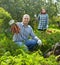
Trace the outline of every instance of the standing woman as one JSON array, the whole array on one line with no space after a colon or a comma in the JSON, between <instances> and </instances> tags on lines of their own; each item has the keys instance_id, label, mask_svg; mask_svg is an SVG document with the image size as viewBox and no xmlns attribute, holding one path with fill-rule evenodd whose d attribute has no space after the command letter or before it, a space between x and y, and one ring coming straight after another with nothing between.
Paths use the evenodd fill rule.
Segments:
<instances>
[{"instance_id":1,"label":"standing woman","mask_svg":"<svg viewBox=\"0 0 60 65\"><path fill-rule=\"evenodd\" d=\"M41 9L41 13L38 15L38 19L39 23L38 26L38 30L45 31L47 30L48 26L48 15L45 9Z\"/></svg>"}]
</instances>

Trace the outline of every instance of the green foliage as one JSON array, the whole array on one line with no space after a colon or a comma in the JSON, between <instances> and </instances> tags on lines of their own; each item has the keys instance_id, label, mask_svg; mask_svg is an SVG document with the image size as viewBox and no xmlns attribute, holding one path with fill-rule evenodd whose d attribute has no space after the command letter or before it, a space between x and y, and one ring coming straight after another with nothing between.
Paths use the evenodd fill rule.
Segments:
<instances>
[{"instance_id":1,"label":"green foliage","mask_svg":"<svg viewBox=\"0 0 60 65\"><path fill-rule=\"evenodd\" d=\"M44 58L43 55L46 50L52 47L52 44L53 46L56 42L60 41L60 30L58 28L58 20L60 23L60 17L55 16L57 15L57 5L59 4L54 3L56 4L52 3L52 0L49 0L47 4L45 0L35 0L37 1L33 0L0 0L0 32L4 32L0 34L0 65L60 65L58 64L60 63L56 62L56 59L54 55L53 55L48 58ZM34 29L34 31L38 37L42 40L43 46L41 47L34 47L39 49L38 50L38 51L31 52L27 51L27 53L23 46L21 47L16 44L11 40L12 38L12 34L10 34L10 32L5 33L5 31L4 33L5 29L9 27L8 23L10 19L12 19L13 16L13 20L14 19L18 21L21 21L23 13L24 15L25 13L29 14L31 16L31 20L29 24L31 24L31 25ZM37 14L40 13L42 7L46 9L48 14L49 14L49 18L50 18L49 22L49 26L48 30L50 30L50 32L46 31L46 32L37 31L36 28L37 30L38 23L36 21L34 17L34 13L35 14L39 15ZM57 29L52 29L52 28L56 28Z\"/></svg>"},{"instance_id":2,"label":"green foliage","mask_svg":"<svg viewBox=\"0 0 60 65\"><path fill-rule=\"evenodd\" d=\"M59 9L60 5L60 1L59 0L56 4L57 6L58 14L60 14L60 7Z\"/></svg>"},{"instance_id":3,"label":"green foliage","mask_svg":"<svg viewBox=\"0 0 60 65\"><path fill-rule=\"evenodd\" d=\"M50 18L52 18L52 16L56 16L57 14L57 5L51 2L53 1L51 0L48 1L50 2L46 3L46 0L0 0L0 4L1 2L0 6L2 7L10 13L13 18L14 19L18 21L21 21L22 17L25 13L29 14L31 16L31 20L30 23L33 27L33 22L35 19L34 18L34 14L37 14L38 17L39 12L40 14L41 8L45 8L47 10L47 14L48 13Z\"/></svg>"},{"instance_id":4,"label":"green foliage","mask_svg":"<svg viewBox=\"0 0 60 65\"><path fill-rule=\"evenodd\" d=\"M49 18L53 18L52 17L57 15L57 5L52 3L53 2L48 2L50 3L47 3L46 9L49 15Z\"/></svg>"},{"instance_id":5,"label":"green foliage","mask_svg":"<svg viewBox=\"0 0 60 65\"><path fill-rule=\"evenodd\" d=\"M39 37L42 41L44 44L43 48L41 47L40 49L42 50L40 51L41 50L37 51L30 53L32 52L26 52L23 50L24 49L18 46L12 41L7 38L8 37L2 37L5 35L1 35L2 39L0 41L0 65L38 65L36 64L41 65L56 65L60 64L56 62L56 59L54 55L53 55L48 58L45 58L41 55L43 55L42 52L44 53L47 49L51 48L51 46L60 40L60 36L58 38L58 34L59 36L60 34L60 31L55 29L56 30L52 29L53 30L49 29L50 30L53 32L49 33L46 31L47 32L42 32L35 30L37 31L33 31L35 32L38 37L39 35Z\"/></svg>"},{"instance_id":6,"label":"green foliage","mask_svg":"<svg viewBox=\"0 0 60 65\"><path fill-rule=\"evenodd\" d=\"M11 16L10 14L1 7L0 8L0 29L1 33L4 29L8 28L8 23L12 17Z\"/></svg>"},{"instance_id":7,"label":"green foliage","mask_svg":"<svg viewBox=\"0 0 60 65\"><path fill-rule=\"evenodd\" d=\"M20 46L18 45L9 38L4 35L3 34L4 37L1 36L0 43L0 56L2 56L5 52L9 51L11 54L12 55L14 56L20 54L22 52L21 49L27 53L28 51L27 47L23 45L24 46Z\"/></svg>"},{"instance_id":8,"label":"green foliage","mask_svg":"<svg viewBox=\"0 0 60 65\"><path fill-rule=\"evenodd\" d=\"M17 51L15 50L21 48L18 46L12 41L5 36L6 37L1 38L0 41L0 56L2 56L6 51L10 51L12 55L15 55L13 54Z\"/></svg>"},{"instance_id":9,"label":"green foliage","mask_svg":"<svg viewBox=\"0 0 60 65\"><path fill-rule=\"evenodd\" d=\"M60 30L59 29L53 29L53 28L48 29L45 33L44 31L38 31L38 30L33 31L36 33L37 36L42 40L43 46L41 49L42 50L43 54L47 49L50 49L52 47L52 45L54 45L56 42L59 42L60 39ZM48 30L50 30L48 31ZM49 31L51 31L49 32Z\"/></svg>"},{"instance_id":10,"label":"green foliage","mask_svg":"<svg viewBox=\"0 0 60 65\"><path fill-rule=\"evenodd\" d=\"M59 63L56 62L55 56L52 55L52 56L49 57L49 58L43 58L43 56L39 55L38 51L34 53L30 54L25 53L23 50L22 53L17 56L15 56L14 57L10 55L10 53L8 52L5 53L0 59L0 65L58 65ZM22 54L22 53L24 53ZM53 58L53 59L52 59Z\"/></svg>"},{"instance_id":11,"label":"green foliage","mask_svg":"<svg viewBox=\"0 0 60 65\"><path fill-rule=\"evenodd\" d=\"M53 16L52 18L52 22L50 23L55 24L58 20L59 22L59 18L57 16Z\"/></svg>"}]
</instances>

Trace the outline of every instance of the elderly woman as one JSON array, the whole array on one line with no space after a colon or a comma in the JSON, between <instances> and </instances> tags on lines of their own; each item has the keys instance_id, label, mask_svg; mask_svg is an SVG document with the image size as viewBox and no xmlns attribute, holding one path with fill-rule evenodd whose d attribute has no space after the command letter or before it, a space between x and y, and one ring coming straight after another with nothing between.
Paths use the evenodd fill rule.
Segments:
<instances>
[{"instance_id":1,"label":"elderly woman","mask_svg":"<svg viewBox=\"0 0 60 65\"><path fill-rule=\"evenodd\" d=\"M10 22L12 32L14 33L13 37L13 41L17 43L17 44L21 46L22 45L23 45L27 46L28 50L32 51L34 47L36 44L41 45L42 43L40 39L36 36L35 35L31 26L29 25L28 24L30 20L30 16L28 14L24 14L26 15L23 15L22 22L17 22L15 25L14 22ZM11 25L11 23L12 23L12 24ZM30 38L32 39L29 39Z\"/></svg>"}]
</instances>

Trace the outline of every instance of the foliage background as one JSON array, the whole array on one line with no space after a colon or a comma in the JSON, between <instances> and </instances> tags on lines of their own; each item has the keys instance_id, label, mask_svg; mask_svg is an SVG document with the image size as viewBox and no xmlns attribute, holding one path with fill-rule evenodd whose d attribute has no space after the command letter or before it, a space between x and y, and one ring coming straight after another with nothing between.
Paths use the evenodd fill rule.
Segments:
<instances>
[{"instance_id":1,"label":"foliage background","mask_svg":"<svg viewBox=\"0 0 60 65\"><path fill-rule=\"evenodd\" d=\"M51 48L54 44L60 41L60 16L57 16L57 15L59 12L60 8L57 6L60 6L58 3L59 2L60 4L60 1L58 0L58 2L54 3L53 0L48 0L48 2L45 1L47 0L0 0L0 65L38 65L36 64L41 65L56 65L60 64L60 62L56 62L56 56L53 55L48 58L44 58L43 55L46 51L46 50ZM12 33L10 31L10 27L8 23L11 19L14 19L16 22L19 21L21 22L22 21L22 17L25 13L29 14L31 16L31 20L29 24L33 27L34 33L41 39L43 43L43 47L39 48L41 47L36 47L34 51L35 52L25 52L23 46L22 48L15 44L12 40ZM40 14L41 8L45 8L46 9L49 16L49 26L48 30L45 32L38 31L37 29L38 23L34 17L35 13L38 17L39 12ZM49 29L49 32L47 32L48 31Z\"/></svg>"}]
</instances>

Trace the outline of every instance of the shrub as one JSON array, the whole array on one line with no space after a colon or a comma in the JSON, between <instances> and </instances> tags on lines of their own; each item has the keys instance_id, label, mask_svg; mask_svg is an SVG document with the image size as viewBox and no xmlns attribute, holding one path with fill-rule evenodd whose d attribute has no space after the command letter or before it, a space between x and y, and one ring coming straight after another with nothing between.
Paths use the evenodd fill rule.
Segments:
<instances>
[{"instance_id":1,"label":"shrub","mask_svg":"<svg viewBox=\"0 0 60 65\"><path fill-rule=\"evenodd\" d=\"M5 10L1 7L0 8L0 31L4 31L7 27L8 29L8 23L10 20L11 19L12 19L11 15Z\"/></svg>"},{"instance_id":2,"label":"shrub","mask_svg":"<svg viewBox=\"0 0 60 65\"><path fill-rule=\"evenodd\" d=\"M43 56L39 55L38 51L34 53L30 54L28 54L23 51L22 52L22 53L17 56L14 56L14 57L10 55L10 52L6 52L0 59L0 65L56 65L60 64L56 62L55 57L54 55L53 55L48 58L44 58Z\"/></svg>"}]
</instances>

